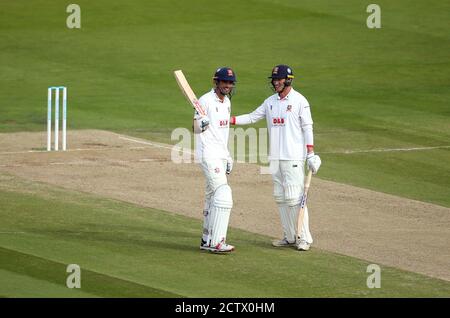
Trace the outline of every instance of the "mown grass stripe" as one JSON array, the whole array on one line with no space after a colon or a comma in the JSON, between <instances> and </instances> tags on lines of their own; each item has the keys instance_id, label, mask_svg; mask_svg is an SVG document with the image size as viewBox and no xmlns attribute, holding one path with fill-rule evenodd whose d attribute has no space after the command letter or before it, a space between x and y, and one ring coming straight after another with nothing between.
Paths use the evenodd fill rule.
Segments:
<instances>
[{"instance_id":1,"label":"mown grass stripe","mask_svg":"<svg viewBox=\"0 0 450 318\"><path fill-rule=\"evenodd\" d=\"M161 297L170 298L183 296L169 292L107 275L81 268L81 289L85 292L91 293L103 297ZM0 247L0 268L16 273L43 280L65 286L67 277L71 274L66 272L68 264L64 264L40 257Z\"/></svg>"}]
</instances>

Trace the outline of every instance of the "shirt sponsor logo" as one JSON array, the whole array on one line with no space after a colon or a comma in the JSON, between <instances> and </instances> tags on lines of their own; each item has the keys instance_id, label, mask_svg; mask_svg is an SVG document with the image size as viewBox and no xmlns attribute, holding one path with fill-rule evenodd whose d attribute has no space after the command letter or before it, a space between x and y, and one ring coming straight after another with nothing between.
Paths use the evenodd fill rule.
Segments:
<instances>
[{"instance_id":1,"label":"shirt sponsor logo","mask_svg":"<svg viewBox=\"0 0 450 318\"><path fill-rule=\"evenodd\" d=\"M273 126L284 126L285 122L285 118L281 118L280 117L276 118L273 118L272 122Z\"/></svg>"},{"instance_id":2,"label":"shirt sponsor logo","mask_svg":"<svg viewBox=\"0 0 450 318\"><path fill-rule=\"evenodd\" d=\"M227 127L228 125L228 120L220 120L219 122L219 126L222 127Z\"/></svg>"}]
</instances>

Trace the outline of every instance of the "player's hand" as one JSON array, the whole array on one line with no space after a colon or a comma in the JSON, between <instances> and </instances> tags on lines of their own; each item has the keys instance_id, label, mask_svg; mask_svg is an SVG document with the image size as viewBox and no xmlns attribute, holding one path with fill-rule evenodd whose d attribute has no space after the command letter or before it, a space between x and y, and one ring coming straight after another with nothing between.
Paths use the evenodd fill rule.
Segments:
<instances>
[{"instance_id":1,"label":"player's hand","mask_svg":"<svg viewBox=\"0 0 450 318\"><path fill-rule=\"evenodd\" d=\"M200 118L200 129L201 127L202 131L205 131L207 129L208 129L210 122L209 118L206 116L204 116Z\"/></svg>"},{"instance_id":2,"label":"player's hand","mask_svg":"<svg viewBox=\"0 0 450 318\"><path fill-rule=\"evenodd\" d=\"M194 117L194 133L198 133L197 134L204 132L209 127L210 121L208 117L209 116L204 115L204 116L197 114Z\"/></svg>"},{"instance_id":3,"label":"player's hand","mask_svg":"<svg viewBox=\"0 0 450 318\"><path fill-rule=\"evenodd\" d=\"M310 152L309 154L308 152L306 159L307 165L309 170L311 170L313 174L316 174L318 171L321 165L321 160L319 156L314 154L314 152Z\"/></svg>"},{"instance_id":4,"label":"player's hand","mask_svg":"<svg viewBox=\"0 0 450 318\"><path fill-rule=\"evenodd\" d=\"M227 160L226 170L226 174L229 175L231 172L233 168L233 160L230 156Z\"/></svg>"}]
</instances>

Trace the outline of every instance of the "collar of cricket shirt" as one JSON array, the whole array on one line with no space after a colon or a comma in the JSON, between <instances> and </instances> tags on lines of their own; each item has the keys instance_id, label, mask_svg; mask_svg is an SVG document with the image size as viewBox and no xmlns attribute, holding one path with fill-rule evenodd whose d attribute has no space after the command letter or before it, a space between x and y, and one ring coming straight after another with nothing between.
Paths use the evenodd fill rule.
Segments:
<instances>
[{"instance_id":1,"label":"collar of cricket shirt","mask_svg":"<svg viewBox=\"0 0 450 318\"><path fill-rule=\"evenodd\" d=\"M294 90L292 87L291 88L288 94L282 99L280 97L278 93L277 95L277 100L289 100L289 97Z\"/></svg>"}]
</instances>

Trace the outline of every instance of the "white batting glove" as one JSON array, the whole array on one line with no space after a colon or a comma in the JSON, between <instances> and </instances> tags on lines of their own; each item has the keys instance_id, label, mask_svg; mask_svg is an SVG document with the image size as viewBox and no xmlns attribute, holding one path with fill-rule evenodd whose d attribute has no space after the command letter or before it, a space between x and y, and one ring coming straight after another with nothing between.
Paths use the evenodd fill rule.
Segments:
<instances>
[{"instance_id":1,"label":"white batting glove","mask_svg":"<svg viewBox=\"0 0 450 318\"><path fill-rule=\"evenodd\" d=\"M208 129L210 121L207 115L203 116L196 114L194 117L194 132L197 133L201 133Z\"/></svg>"},{"instance_id":2,"label":"white batting glove","mask_svg":"<svg viewBox=\"0 0 450 318\"><path fill-rule=\"evenodd\" d=\"M200 126L202 130L203 131L204 131L209 127L210 121L208 117L207 116L203 116L200 120Z\"/></svg>"},{"instance_id":3,"label":"white batting glove","mask_svg":"<svg viewBox=\"0 0 450 318\"><path fill-rule=\"evenodd\" d=\"M309 170L311 170L313 174L316 174L318 171L321 165L321 160L319 156L314 154L314 152L310 152L309 154L308 152L306 159L307 165Z\"/></svg>"},{"instance_id":4,"label":"white batting glove","mask_svg":"<svg viewBox=\"0 0 450 318\"><path fill-rule=\"evenodd\" d=\"M233 160L230 156L227 160L226 173L228 175L230 174L233 168Z\"/></svg>"}]
</instances>

